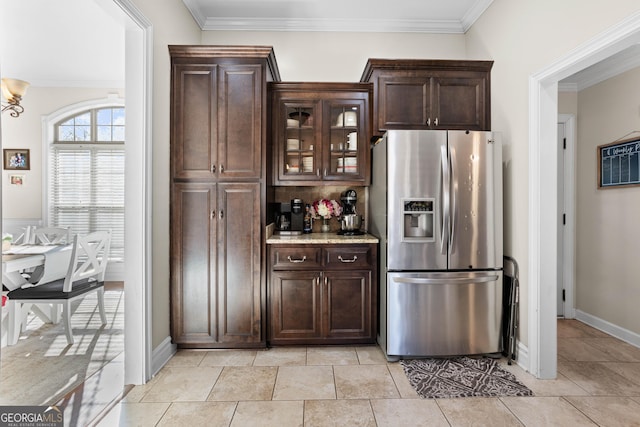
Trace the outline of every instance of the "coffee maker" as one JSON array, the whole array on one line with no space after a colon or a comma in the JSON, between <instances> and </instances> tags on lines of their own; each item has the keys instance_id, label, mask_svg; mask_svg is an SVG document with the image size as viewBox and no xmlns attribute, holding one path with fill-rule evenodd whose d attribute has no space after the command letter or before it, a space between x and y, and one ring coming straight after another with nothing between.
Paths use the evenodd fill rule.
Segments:
<instances>
[{"instance_id":1,"label":"coffee maker","mask_svg":"<svg viewBox=\"0 0 640 427\"><path fill-rule=\"evenodd\" d=\"M285 235L297 235L302 234L303 230L304 212L304 204L302 200L294 197L290 202L280 203L275 203L274 215L276 229L274 234Z\"/></svg>"},{"instance_id":2,"label":"coffee maker","mask_svg":"<svg viewBox=\"0 0 640 427\"><path fill-rule=\"evenodd\" d=\"M349 189L342 193L341 194L341 199L343 210L341 218L341 230L336 234L345 235L361 235L365 233L360 229L362 225L362 216L357 214L356 209L357 193L354 189Z\"/></svg>"}]
</instances>

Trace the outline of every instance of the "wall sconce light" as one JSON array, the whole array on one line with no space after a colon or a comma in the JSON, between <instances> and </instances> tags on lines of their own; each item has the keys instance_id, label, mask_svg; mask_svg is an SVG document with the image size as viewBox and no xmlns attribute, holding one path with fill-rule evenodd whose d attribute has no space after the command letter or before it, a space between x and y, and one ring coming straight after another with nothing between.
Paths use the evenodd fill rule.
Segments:
<instances>
[{"instance_id":1,"label":"wall sconce light","mask_svg":"<svg viewBox=\"0 0 640 427\"><path fill-rule=\"evenodd\" d=\"M1 78L1 90L4 97L7 101L7 103L2 103L2 113L9 110L12 117L18 117L25 109L19 104L29 85L28 82L16 79L6 78Z\"/></svg>"}]
</instances>

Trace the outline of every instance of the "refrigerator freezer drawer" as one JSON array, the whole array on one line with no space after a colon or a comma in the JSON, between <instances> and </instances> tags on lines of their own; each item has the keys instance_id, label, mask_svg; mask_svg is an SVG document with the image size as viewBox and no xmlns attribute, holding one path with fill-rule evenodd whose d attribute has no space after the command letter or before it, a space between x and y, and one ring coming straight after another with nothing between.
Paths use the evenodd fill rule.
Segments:
<instances>
[{"instance_id":1,"label":"refrigerator freezer drawer","mask_svg":"<svg viewBox=\"0 0 640 427\"><path fill-rule=\"evenodd\" d=\"M389 356L445 356L495 353L501 351L502 284L502 271L458 273L388 273L387 282L387 332L385 353Z\"/></svg>"}]
</instances>

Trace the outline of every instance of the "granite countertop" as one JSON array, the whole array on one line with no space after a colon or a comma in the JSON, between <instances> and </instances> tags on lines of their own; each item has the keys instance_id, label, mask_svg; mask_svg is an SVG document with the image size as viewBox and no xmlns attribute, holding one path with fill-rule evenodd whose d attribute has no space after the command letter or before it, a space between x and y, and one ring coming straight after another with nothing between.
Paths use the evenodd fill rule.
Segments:
<instances>
[{"instance_id":1,"label":"granite countertop","mask_svg":"<svg viewBox=\"0 0 640 427\"><path fill-rule=\"evenodd\" d=\"M339 235L334 232L328 233L314 233L291 236L270 235L265 242L268 244L362 244L379 243L379 238L367 233L363 235L349 236Z\"/></svg>"}]
</instances>

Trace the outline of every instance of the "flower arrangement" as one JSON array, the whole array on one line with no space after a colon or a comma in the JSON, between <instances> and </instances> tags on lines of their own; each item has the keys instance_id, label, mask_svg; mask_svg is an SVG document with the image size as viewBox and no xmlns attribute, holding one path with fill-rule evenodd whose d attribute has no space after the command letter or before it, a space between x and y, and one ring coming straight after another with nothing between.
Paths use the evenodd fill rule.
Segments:
<instances>
[{"instance_id":1,"label":"flower arrangement","mask_svg":"<svg viewBox=\"0 0 640 427\"><path fill-rule=\"evenodd\" d=\"M323 219L328 220L333 216L338 217L342 214L342 207L336 200L321 199L316 201L311 205L310 212L312 218L317 219Z\"/></svg>"},{"instance_id":2,"label":"flower arrangement","mask_svg":"<svg viewBox=\"0 0 640 427\"><path fill-rule=\"evenodd\" d=\"M8 233L3 233L2 238L2 251L5 251L10 249L13 239L12 235Z\"/></svg>"}]
</instances>

